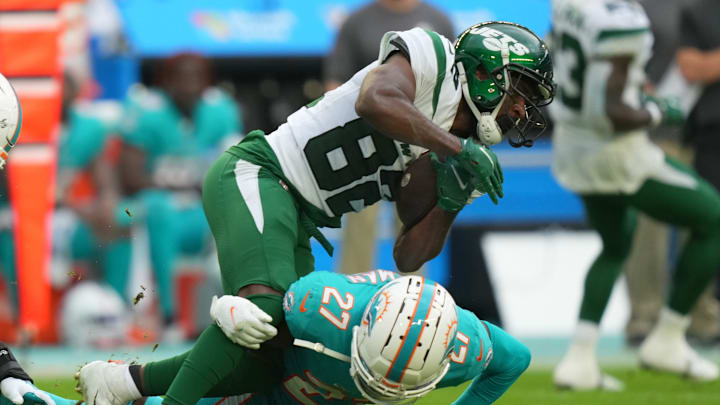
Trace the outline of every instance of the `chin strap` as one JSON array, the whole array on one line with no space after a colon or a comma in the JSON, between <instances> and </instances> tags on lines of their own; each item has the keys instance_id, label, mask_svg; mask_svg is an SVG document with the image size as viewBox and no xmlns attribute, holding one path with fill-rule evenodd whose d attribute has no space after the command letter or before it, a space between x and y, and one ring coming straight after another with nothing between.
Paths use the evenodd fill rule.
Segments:
<instances>
[{"instance_id":1,"label":"chin strap","mask_svg":"<svg viewBox=\"0 0 720 405\"><path fill-rule=\"evenodd\" d=\"M505 78L505 84L502 98L491 112L480 112L471 97L469 91L467 75L461 62L456 64L458 69L463 93L463 97L477 120L476 133L481 143L487 146L496 145L502 141L502 130L498 124L496 118L507 96L507 91L510 86L510 78L506 68L503 69L503 74ZM509 49L506 43L501 50L503 66L506 66L509 62Z\"/></svg>"},{"instance_id":2,"label":"chin strap","mask_svg":"<svg viewBox=\"0 0 720 405\"><path fill-rule=\"evenodd\" d=\"M293 345L309 349L336 359L342 361L350 363L351 361L350 357L346 355L333 350L328 348L321 343L314 343L309 341L298 339L294 339Z\"/></svg>"}]
</instances>

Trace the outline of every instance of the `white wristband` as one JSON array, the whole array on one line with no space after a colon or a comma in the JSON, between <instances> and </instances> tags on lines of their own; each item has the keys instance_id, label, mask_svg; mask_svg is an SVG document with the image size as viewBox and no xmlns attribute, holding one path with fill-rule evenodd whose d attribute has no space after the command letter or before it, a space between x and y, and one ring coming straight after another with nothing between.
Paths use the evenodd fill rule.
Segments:
<instances>
[{"instance_id":1,"label":"white wristband","mask_svg":"<svg viewBox=\"0 0 720 405\"><path fill-rule=\"evenodd\" d=\"M656 103L651 101L645 104L645 108L651 116L651 125L653 128L659 126L662 121L662 113L660 109Z\"/></svg>"}]
</instances>

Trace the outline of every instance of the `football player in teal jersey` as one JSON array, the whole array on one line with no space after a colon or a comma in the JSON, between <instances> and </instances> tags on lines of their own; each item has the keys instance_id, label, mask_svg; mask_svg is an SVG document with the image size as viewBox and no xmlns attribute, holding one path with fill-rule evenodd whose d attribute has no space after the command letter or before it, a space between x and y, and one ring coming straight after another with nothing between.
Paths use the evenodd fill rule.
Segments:
<instances>
[{"instance_id":1,"label":"football player in teal jersey","mask_svg":"<svg viewBox=\"0 0 720 405\"><path fill-rule=\"evenodd\" d=\"M202 253L208 246L210 234L200 201L202 175L231 139L237 137L242 130L238 106L232 98L219 88L211 86L211 74L208 60L197 54L182 53L163 60L158 71L159 86L155 88L134 87L129 93L124 124L121 129L123 145L118 165L122 184L129 199L122 204L131 213L123 217L126 224L145 224L150 246L150 263L155 275L162 313L167 327L174 323L172 273L180 253L190 255Z\"/></svg>"},{"instance_id":2,"label":"football player in teal jersey","mask_svg":"<svg viewBox=\"0 0 720 405\"><path fill-rule=\"evenodd\" d=\"M516 146L531 145L531 130L544 128L544 119L537 108L553 100L552 62L544 42L528 29L512 23L490 22L467 28L454 43L434 32L421 29L387 33L382 39L378 59L354 75L348 82L290 115L285 123L268 135L256 130L228 150L210 167L203 185L203 207L217 246L224 293L248 297L261 311L248 313L238 346L215 324L205 330L177 373L170 367L150 378L169 381L165 403L191 405L238 369L245 370L245 383L275 385L281 376L275 375L282 353L269 342L258 353L240 346L254 348L274 336L284 321L281 298L292 282L315 269L309 238L314 237L331 253L331 246L316 227L339 227L342 214L360 210L382 199L393 201L397 197L405 168L424 153L431 151L437 174L438 202L422 219L405 227L395 243L394 258L400 271L413 271L440 252L453 219L476 191L488 194L493 201L502 196L502 170L489 146L500 142L503 134L515 129L519 135L510 141ZM103 374L87 365L80 374L80 385L90 405L116 403L125 396L107 396L94 385Z\"/></svg>"},{"instance_id":3,"label":"football player in teal jersey","mask_svg":"<svg viewBox=\"0 0 720 405\"><path fill-rule=\"evenodd\" d=\"M11 83L0 73L0 169L3 169L8 158L8 154L17 142L19 137L22 121L22 110L17 96ZM17 306L18 301L16 283L14 244L12 232L12 214L9 201L7 172L2 171L0 175L0 262L11 297L12 302Z\"/></svg>"},{"instance_id":4,"label":"football player in teal jersey","mask_svg":"<svg viewBox=\"0 0 720 405\"><path fill-rule=\"evenodd\" d=\"M449 387L472 381L454 404L490 404L497 400L529 366L531 354L527 347L497 326L480 320L472 313L456 306L448 292L439 284L418 276L404 276L384 269L348 276L322 271L312 273L294 282L284 296L283 307L288 327L294 338L294 345L283 351L282 380L266 392L239 394L254 389L247 375L257 371L251 367L237 370L227 379L210 391L215 395L241 394L224 398L204 398L198 404L211 405L219 402L231 404L261 405L387 403L406 403L422 397L437 387ZM239 331L229 315L233 313L236 321L257 307L245 298L227 295L214 300L212 312L218 323L231 335ZM178 368L186 354L169 361L130 366L140 375L151 376L162 374L157 368ZM132 379L123 377L124 367L118 364L99 362L117 375L107 382L108 388L123 390L127 384L135 384ZM136 395L160 394L171 381L166 379L136 389ZM153 397L144 402L160 405L161 398ZM67 401L54 398L57 405L65 405Z\"/></svg>"}]
</instances>

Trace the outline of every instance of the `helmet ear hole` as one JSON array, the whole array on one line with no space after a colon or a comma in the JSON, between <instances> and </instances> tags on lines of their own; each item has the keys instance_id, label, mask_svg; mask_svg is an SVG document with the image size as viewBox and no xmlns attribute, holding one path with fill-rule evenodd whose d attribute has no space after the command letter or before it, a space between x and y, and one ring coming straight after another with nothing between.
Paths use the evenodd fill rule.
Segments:
<instances>
[{"instance_id":1,"label":"helmet ear hole","mask_svg":"<svg viewBox=\"0 0 720 405\"><path fill-rule=\"evenodd\" d=\"M476 78L480 80L486 80L490 79L490 74L482 63L478 65L475 74Z\"/></svg>"}]
</instances>

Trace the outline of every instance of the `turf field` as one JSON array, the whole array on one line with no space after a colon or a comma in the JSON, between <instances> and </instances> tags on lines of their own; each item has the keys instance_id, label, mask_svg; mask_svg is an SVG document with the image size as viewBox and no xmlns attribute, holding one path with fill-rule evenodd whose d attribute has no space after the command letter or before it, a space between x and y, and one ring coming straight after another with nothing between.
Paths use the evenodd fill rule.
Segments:
<instances>
[{"instance_id":1,"label":"turf field","mask_svg":"<svg viewBox=\"0 0 720 405\"><path fill-rule=\"evenodd\" d=\"M626 391L619 393L591 392L584 393L562 392L555 390L551 384L551 372L547 370L530 370L523 375L497 403L503 405L527 404L536 405L552 404L583 405L623 405L627 404L638 405L646 404L659 405L720 405L720 381L708 384L695 383L672 376L626 368L624 369L611 369L607 371L626 382ZM77 399L78 395L74 391L74 380L70 378L51 378L35 380L39 387L66 397ZM451 403L462 391L462 387L437 390L424 399L416 403L420 405L439 405Z\"/></svg>"}]
</instances>

